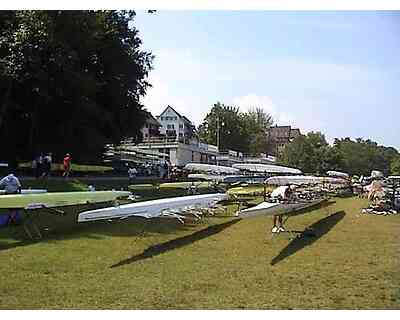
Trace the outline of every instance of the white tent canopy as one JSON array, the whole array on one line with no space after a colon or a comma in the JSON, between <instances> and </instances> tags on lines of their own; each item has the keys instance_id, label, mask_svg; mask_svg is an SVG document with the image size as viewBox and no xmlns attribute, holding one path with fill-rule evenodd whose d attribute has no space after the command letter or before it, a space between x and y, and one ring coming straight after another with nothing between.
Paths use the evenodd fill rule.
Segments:
<instances>
[{"instance_id":1,"label":"white tent canopy","mask_svg":"<svg viewBox=\"0 0 400 320\"><path fill-rule=\"evenodd\" d=\"M283 174L301 174L302 172L301 170L293 168L275 165L263 164L253 164L248 163L244 164L234 164L233 167L234 168L241 170L253 172L276 174L274 173Z\"/></svg>"}]
</instances>

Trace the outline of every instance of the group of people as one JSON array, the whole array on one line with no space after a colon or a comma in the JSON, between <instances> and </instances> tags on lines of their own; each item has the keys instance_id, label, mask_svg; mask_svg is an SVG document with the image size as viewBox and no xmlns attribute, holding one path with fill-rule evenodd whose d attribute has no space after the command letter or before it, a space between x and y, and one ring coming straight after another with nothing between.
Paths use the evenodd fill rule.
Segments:
<instances>
[{"instance_id":1,"label":"group of people","mask_svg":"<svg viewBox=\"0 0 400 320\"><path fill-rule=\"evenodd\" d=\"M170 178L172 173L173 169L170 163L166 161L163 161L165 162L155 165L153 165L149 163L144 164L144 166L139 168L140 172L140 174L142 174L146 176L158 175L161 179L166 179ZM131 165L127 163L126 162L127 171L129 179L130 182L134 181L137 176L139 173L138 169Z\"/></svg>"},{"instance_id":2,"label":"group of people","mask_svg":"<svg viewBox=\"0 0 400 320\"><path fill-rule=\"evenodd\" d=\"M52 163L53 162L52 153L48 153L45 155L41 154L35 158L32 162L32 169L34 170L34 174L37 179L42 178L46 178L50 176L51 169ZM71 169L71 163L72 159L70 154L68 152L63 159L63 177L69 177Z\"/></svg>"},{"instance_id":3,"label":"group of people","mask_svg":"<svg viewBox=\"0 0 400 320\"><path fill-rule=\"evenodd\" d=\"M52 153L48 153L45 155L41 154L35 158L32 162L32 168L34 171L35 176L37 179L40 178L46 178L50 175L52 160Z\"/></svg>"}]
</instances>

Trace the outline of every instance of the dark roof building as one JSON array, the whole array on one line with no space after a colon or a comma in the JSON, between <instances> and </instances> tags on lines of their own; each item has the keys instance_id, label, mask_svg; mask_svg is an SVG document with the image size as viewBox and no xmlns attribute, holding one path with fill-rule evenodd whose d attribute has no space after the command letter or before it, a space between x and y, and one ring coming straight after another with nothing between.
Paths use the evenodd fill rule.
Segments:
<instances>
[{"instance_id":1,"label":"dark roof building","mask_svg":"<svg viewBox=\"0 0 400 320\"><path fill-rule=\"evenodd\" d=\"M270 142L271 147L268 153L276 156L280 154L283 150L286 145L301 135L300 129L297 128L292 130L291 126L277 126L277 125L269 128L267 132L268 138Z\"/></svg>"},{"instance_id":2,"label":"dark roof building","mask_svg":"<svg viewBox=\"0 0 400 320\"><path fill-rule=\"evenodd\" d=\"M143 138L144 141L156 137L160 136L160 129L161 125L153 115L149 112L145 111L146 116L146 120L144 125L141 130Z\"/></svg>"}]
</instances>

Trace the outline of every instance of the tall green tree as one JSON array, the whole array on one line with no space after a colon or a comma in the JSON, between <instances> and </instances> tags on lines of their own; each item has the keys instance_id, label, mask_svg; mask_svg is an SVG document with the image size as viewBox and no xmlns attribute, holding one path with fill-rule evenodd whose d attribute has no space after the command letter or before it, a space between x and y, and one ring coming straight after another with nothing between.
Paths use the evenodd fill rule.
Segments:
<instances>
[{"instance_id":1,"label":"tall green tree","mask_svg":"<svg viewBox=\"0 0 400 320\"><path fill-rule=\"evenodd\" d=\"M244 130L240 115L239 108L231 106L228 106L218 102L214 105L201 124L198 129L200 139L209 144L219 145L220 150L226 150L231 149L239 151L243 151L247 150L248 144L247 138L244 134Z\"/></svg>"},{"instance_id":2,"label":"tall green tree","mask_svg":"<svg viewBox=\"0 0 400 320\"><path fill-rule=\"evenodd\" d=\"M329 146L324 135L319 132L310 132L306 135L303 135L298 137L284 148L282 155L280 155L279 160L283 163L287 165L299 168L305 173L322 174L329 170L340 170L342 167L342 159L340 153L336 150Z\"/></svg>"},{"instance_id":3,"label":"tall green tree","mask_svg":"<svg viewBox=\"0 0 400 320\"><path fill-rule=\"evenodd\" d=\"M221 150L225 150L230 149L247 153L257 154L265 151L267 142L266 137L266 131L273 123L272 117L260 108L251 109L249 112L240 112L239 107L228 106L218 102L214 105L201 124L198 129L200 139L210 144L219 145Z\"/></svg>"},{"instance_id":4,"label":"tall green tree","mask_svg":"<svg viewBox=\"0 0 400 320\"><path fill-rule=\"evenodd\" d=\"M253 108L246 112L241 114L241 118L243 125L244 131L248 138L249 144L247 152L251 154L256 155L262 153L266 153L268 143L269 143L268 139L267 130L272 126L273 122L272 116L267 113L261 108Z\"/></svg>"},{"instance_id":5,"label":"tall green tree","mask_svg":"<svg viewBox=\"0 0 400 320\"><path fill-rule=\"evenodd\" d=\"M13 156L22 159L30 158L37 151L52 151L60 156L67 151L73 153L75 159L88 160L98 158L106 142L118 142L125 136L138 137L144 120L143 106L138 101L144 95L149 84L146 79L152 65L153 56L148 52L140 50L141 40L135 27L127 25L133 21L135 15L134 11L18 11L12 12L2 11L0 15L0 75L1 79L0 132L10 137L9 144L17 146Z\"/></svg>"},{"instance_id":6,"label":"tall green tree","mask_svg":"<svg viewBox=\"0 0 400 320\"><path fill-rule=\"evenodd\" d=\"M400 156L399 156L392 160L390 170L390 174L395 175L400 175Z\"/></svg>"},{"instance_id":7,"label":"tall green tree","mask_svg":"<svg viewBox=\"0 0 400 320\"><path fill-rule=\"evenodd\" d=\"M343 139L335 139L334 148L343 156L343 166L346 171L353 174L358 174L369 175L372 170L380 170L385 174L389 174L392 160L393 161L397 158L398 154L397 150L393 148L380 146L375 142L368 139L366 140L359 138L355 140L351 140L350 138L345 138Z\"/></svg>"}]
</instances>

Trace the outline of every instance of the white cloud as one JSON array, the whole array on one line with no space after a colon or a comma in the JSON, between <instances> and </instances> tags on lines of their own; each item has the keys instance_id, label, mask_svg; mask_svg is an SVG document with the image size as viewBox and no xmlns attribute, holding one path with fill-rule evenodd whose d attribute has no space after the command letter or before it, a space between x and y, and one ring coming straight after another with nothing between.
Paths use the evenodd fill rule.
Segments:
<instances>
[{"instance_id":1,"label":"white cloud","mask_svg":"<svg viewBox=\"0 0 400 320\"><path fill-rule=\"evenodd\" d=\"M247 111L250 109L258 107L263 109L273 117L275 124L284 125L288 125L292 124L293 125L295 121L292 116L284 112L280 111L277 106L273 103L271 98L267 96L260 96L252 93L244 96L232 98L234 99L232 101L234 106L239 106L242 111Z\"/></svg>"},{"instance_id":2,"label":"white cloud","mask_svg":"<svg viewBox=\"0 0 400 320\"><path fill-rule=\"evenodd\" d=\"M167 82L162 80L159 76L155 75L151 75L148 80L152 85L152 87L148 89L146 96L141 101L144 105L148 111L149 111L154 115L158 115L165 109L167 105L170 105L177 109L177 111L184 110L188 103L183 99L172 94Z\"/></svg>"}]
</instances>

